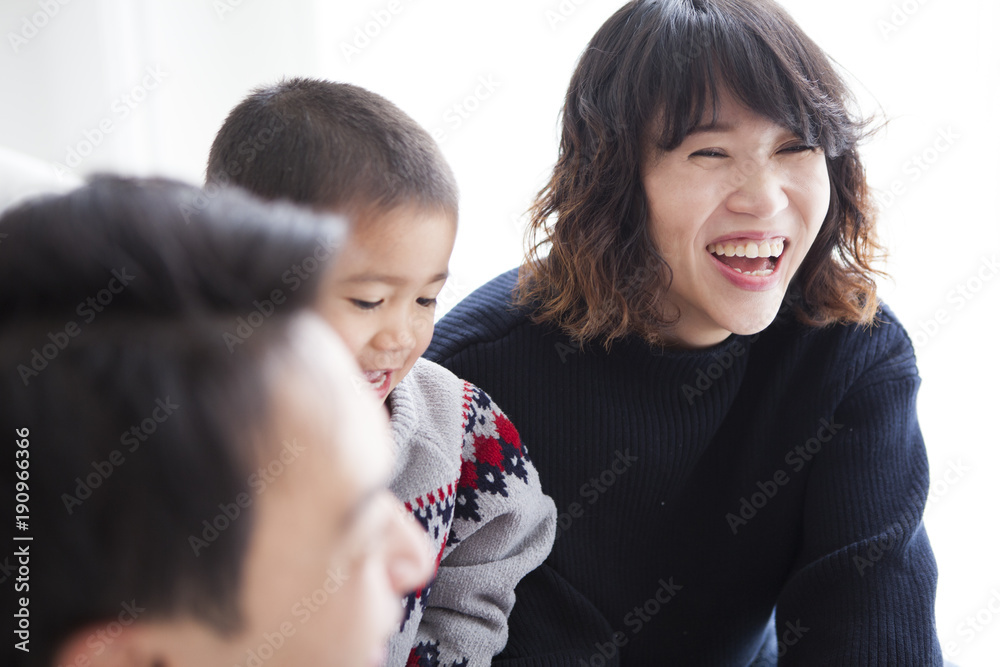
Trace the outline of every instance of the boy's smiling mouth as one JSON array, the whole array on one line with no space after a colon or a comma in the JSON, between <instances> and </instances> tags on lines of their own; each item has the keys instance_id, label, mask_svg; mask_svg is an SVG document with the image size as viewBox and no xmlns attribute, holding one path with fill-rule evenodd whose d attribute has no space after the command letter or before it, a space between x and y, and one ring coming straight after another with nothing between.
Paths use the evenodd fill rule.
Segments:
<instances>
[{"instance_id":1,"label":"boy's smiling mouth","mask_svg":"<svg viewBox=\"0 0 1000 667\"><path fill-rule=\"evenodd\" d=\"M385 370L365 371L363 373L370 386L380 399L385 398L391 385L392 370L386 369Z\"/></svg>"}]
</instances>

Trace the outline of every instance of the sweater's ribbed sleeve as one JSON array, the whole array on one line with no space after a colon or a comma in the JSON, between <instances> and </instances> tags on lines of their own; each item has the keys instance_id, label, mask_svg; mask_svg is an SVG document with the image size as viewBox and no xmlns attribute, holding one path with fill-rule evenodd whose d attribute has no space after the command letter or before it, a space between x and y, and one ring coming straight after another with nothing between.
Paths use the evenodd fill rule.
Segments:
<instances>
[{"instance_id":1,"label":"sweater's ribbed sleeve","mask_svg":"<svg viewBox=\"0 0 1000 667\"><path fill-rule=\"evenodd\" d=\"M912 347L900 327L897 335L878 342L880 360L854 380L825 430L818 433L820 447L809 473L802 516L802 550L778 599L777 613L779 665L934 666L943 664L934 621L936 566L921 518L929 485L928 465L916 413L916 394L919 383Z\"/></svg>"}]
</instances>

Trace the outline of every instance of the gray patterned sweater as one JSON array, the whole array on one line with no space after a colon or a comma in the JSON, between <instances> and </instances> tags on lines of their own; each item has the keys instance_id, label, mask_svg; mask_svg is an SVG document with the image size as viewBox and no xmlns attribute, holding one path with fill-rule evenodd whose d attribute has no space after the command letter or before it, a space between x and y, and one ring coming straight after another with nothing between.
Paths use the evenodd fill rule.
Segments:
<instances>
[{"instance_id":1,"label":"gray patterned sweater","mask_svg":"<svg viewBox=\"0 0 1000 667\"><path fill-rule=\"evenodd\" d=\"M429 534L437 555L437 572L426 588L407 595L401 631L390 640L387 666L454 667L479 667L489 665L492 657L506 646L507 620L515 601L514 588L521 578L542 563L552 548L557 513L553 501L541 491L538 475L513 425L486 393L433 362L421 358L388 398L397 457L391 489Z\"/></svg>"}]
</instances>

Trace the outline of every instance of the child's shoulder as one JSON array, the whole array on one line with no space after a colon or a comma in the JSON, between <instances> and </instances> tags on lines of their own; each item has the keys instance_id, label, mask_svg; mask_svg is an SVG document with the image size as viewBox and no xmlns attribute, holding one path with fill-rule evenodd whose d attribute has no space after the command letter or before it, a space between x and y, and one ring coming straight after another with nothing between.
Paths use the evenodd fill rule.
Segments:
<instances>
[{"instance_id":1,"label":"child's shoulder","mask_svg":"<svg viewBox=\"0 0 1000 667\"><path fill-rule=\"evenodd\" d=\"M430 422L451 421L457 417L460 421L463 431L468 434L501 428L507 433L509 422L500 409L486 392L470 382L463 380L446 368L425 358L420 358L400 385L404 390L407 401L416 410L421 412Z\"/></svg>"}]
</instances>

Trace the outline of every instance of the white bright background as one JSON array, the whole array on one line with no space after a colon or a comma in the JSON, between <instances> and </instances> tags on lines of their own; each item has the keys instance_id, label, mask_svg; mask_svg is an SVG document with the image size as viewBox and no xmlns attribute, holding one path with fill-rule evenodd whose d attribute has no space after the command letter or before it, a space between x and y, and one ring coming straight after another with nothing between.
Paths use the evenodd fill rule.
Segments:
<instances>
[{"instance_id":1,"label":"white bright background","mask_svg":"<svg viewBox=\"0 0 1000 667\"><path fill-rule=\"evenodd\" d=\"M98 170L167 175L200 183L211 140L229 110L254 86L294 74L354 82L388 97L439 137L462 190L461 225L445 308L496 274L518 264L522 249L523 213L548 173L556 155L558 111L575 61L595 29L622 4L619 0L509 0L489 3L452 0L368 0L353 2L310 0L5 0L0 8L0 82L0 160L38 159L24 172L51 174L56 164L69 165L70 178ZM963 666L996 665L1000 641L1000 599L998 520L997 375L998 283L990 264L999 242L995 198L1000 148L997 132L1000 10L995 0L841 0L837 3L787 0L784 4L813 38L844 67L867 111L882 111L891 123L866 149L871 183L882 191L881 233L892 254L887 268L896 281L884 283L882 293L914 336L922 377L919 411L931 465L932 491L925 519L939 562L938 630L946 655ZM0 186L19 191L29 186L11 181Z\"/></svg>"}]
</instances>

